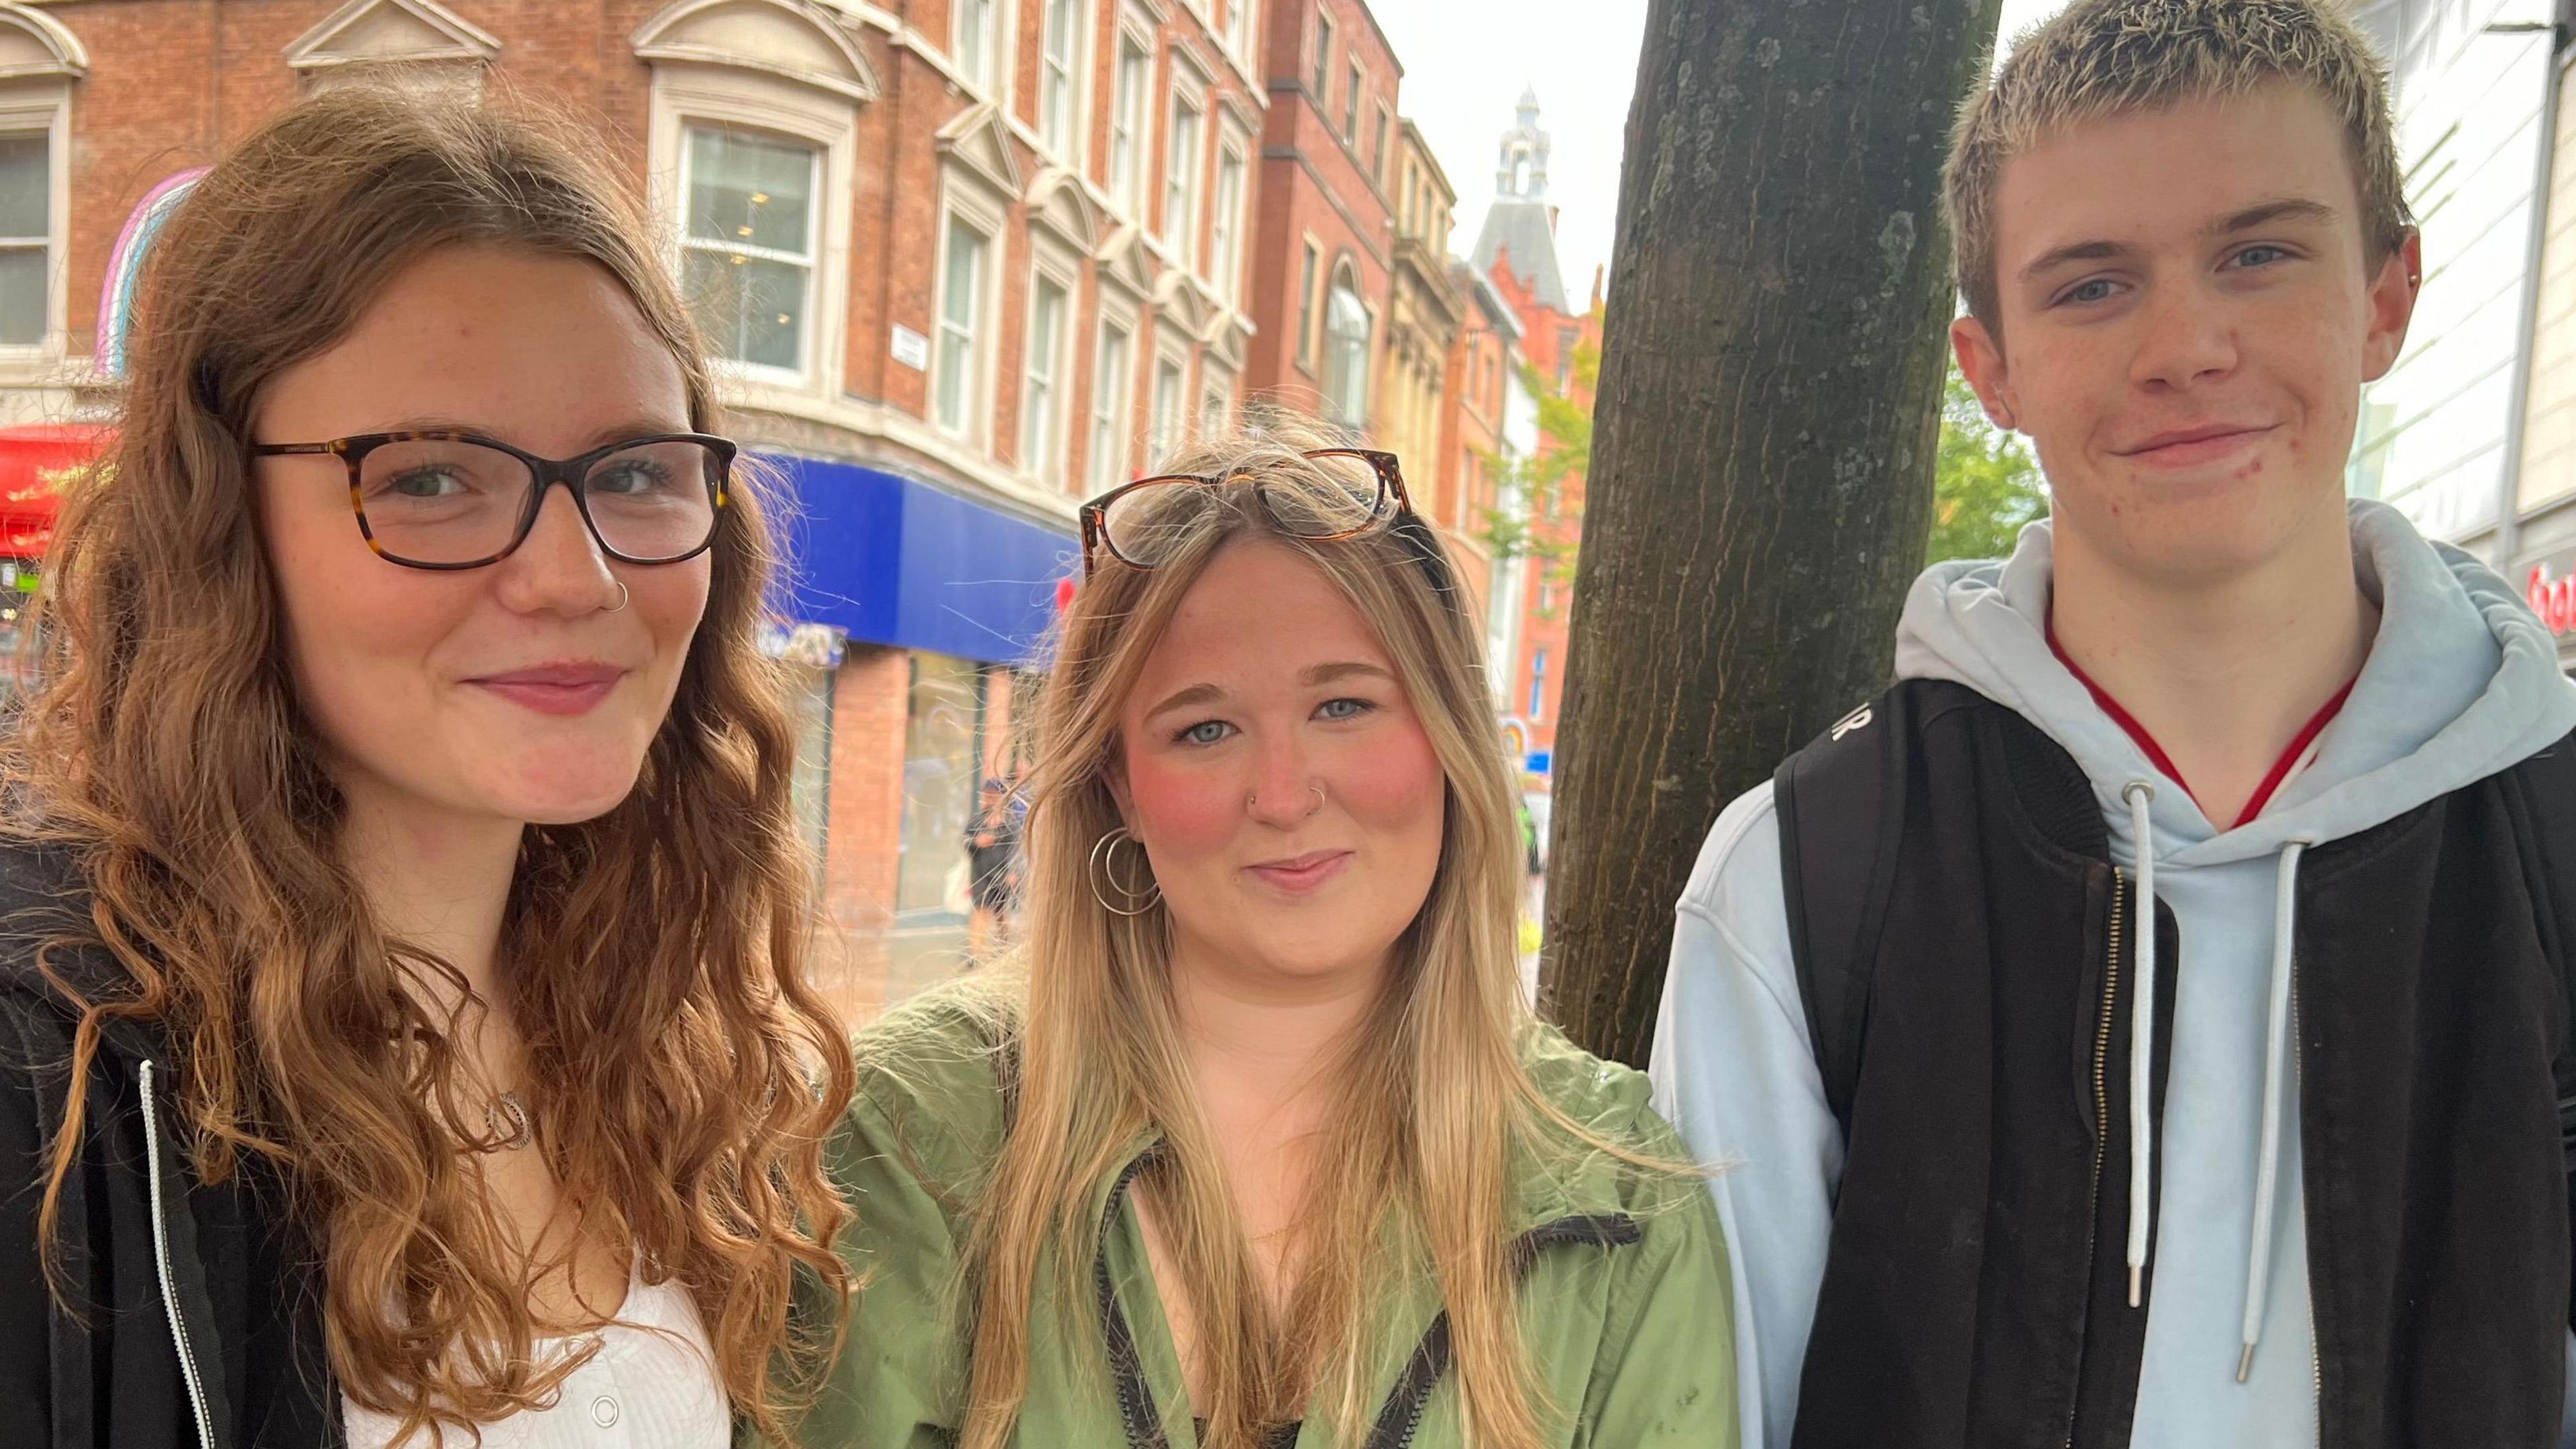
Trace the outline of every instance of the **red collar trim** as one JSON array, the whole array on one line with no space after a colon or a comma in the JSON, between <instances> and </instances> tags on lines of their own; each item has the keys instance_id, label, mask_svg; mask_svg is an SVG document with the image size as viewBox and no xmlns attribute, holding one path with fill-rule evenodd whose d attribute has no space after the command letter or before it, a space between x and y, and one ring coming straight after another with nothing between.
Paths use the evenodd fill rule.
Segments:
<instances>
[{"instance_id":1,"label":"red collar trim","mask_svg":"<svg viewBox=\"0 0 2576 1449\"><path fill-rule=\"evenodd\" d=\"M2256 820L2326 728L2337 718L2357 681L2357 676L2345 683L2299 731L2248 800L2229 829L2240 828ZM2097 683L2064 651L2053 629L2053 611L2044 624L2045 637L2054 656L2090 694L2099 708L2134 741L2158 771L2198 798L2162 746L2132 714Z\"/></svg>"}]
</instances>

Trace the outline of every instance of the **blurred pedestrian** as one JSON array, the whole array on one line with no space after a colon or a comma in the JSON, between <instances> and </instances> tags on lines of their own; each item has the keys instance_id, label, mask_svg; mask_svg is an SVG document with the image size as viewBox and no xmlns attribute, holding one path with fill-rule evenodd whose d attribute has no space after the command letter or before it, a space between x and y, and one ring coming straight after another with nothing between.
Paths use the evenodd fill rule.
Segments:
<instances>
[{"instance_id":1,"label":"blurred pedestrian","mask_svg":"<svg viewBox=\"0 0 2576 1449\"><path fill-rule=\"evenodd\" d=\"M840 1030L801 972L808 874L790 804L790 715L753 637L773 562L758 488L732 462L689 315L619 173L582 137L499 104L428 103L351 85L288 108L224 154L167 222L148 264L112 467L70 494L47 563L43 682L0 752L0 1179L0 1443L64 1449L591 1443L611 1423L635 1446L719 1446L747 1427L784 1435L796 1384L831 1331L846 1279L829 1243L848 1213L820 1172L818 1142L849 1091Z\"/></svg>"},{"instance_id":2,"label":"blurred pedestrian","mask_svg":"<svg viewBox=\"0 0 2576 1449\"><path fill-rule=\"evenodd\" d=\"M977 813L971 822L967 841L973 909L969 925L969 962L977 964L1012 942L1012 913L1022 885L1020 856L1022 827L1026 813L1021 767L1014 763L1007 776L987 776L980 791Z\"/></svg>"}]
</instances>

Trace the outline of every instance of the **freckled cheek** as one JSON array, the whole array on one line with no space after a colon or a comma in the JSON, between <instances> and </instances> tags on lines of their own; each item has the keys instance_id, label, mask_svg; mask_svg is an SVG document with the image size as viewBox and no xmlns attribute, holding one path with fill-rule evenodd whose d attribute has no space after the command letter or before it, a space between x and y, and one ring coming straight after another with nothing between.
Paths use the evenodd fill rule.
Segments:
<instances>
[{"instance_id":1,"label":"freckled cheek","mask_svg":"<svg viewBox=\"0 0 2576 1449\"><path fill-rule=\"evenodd\" d=\"M1230 843L1243 823L1247 786L1237 772L1206 762L1177 762L1162 756L1129 754L1128 781L1139 830L1158 854L1173 862L1218 851Z\"/></svg>"}]
</instances>

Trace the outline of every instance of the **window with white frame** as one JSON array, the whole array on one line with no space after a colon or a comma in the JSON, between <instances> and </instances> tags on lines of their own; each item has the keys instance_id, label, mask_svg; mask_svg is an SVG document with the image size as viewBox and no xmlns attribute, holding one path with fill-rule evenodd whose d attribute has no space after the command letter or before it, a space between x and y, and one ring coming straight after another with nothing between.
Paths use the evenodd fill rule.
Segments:
<instances>
[{"instance_id":1,"label":"window with white frame","mask_svg":"<svg viewBox=\"0 0 2576 1449\"><path fill-rule=\"evenodd\" d=\"M981 390L979 347L983 331L984 279L990 239L958 216L949 217L943 258L936 367L935 411L937 424L950 434L970 435Z\"/></svg>"},{"instance_id":2,"label":"window with white frame","mask_svg":"<svg viewBox=\"0 0 2576 1449\"><path fill-rule=\"evenodd\" d=\"M1000 44L996 34L999 0L954 0L952 11L953 36L951 53L960 71L975 84L989 91L994 88L999 67Z\"/></svg>"},{"instance_id":3,"label":"window with white frame","mask_svg":"<svg viewBox=\"0 0 2576 1449\"><path fill-rule=\"evenodd\" d=\"M1174 242L1184 265L1197 261L1197 186L1200 168L1200 136L1205 114L1187 97L1175 92L1166 162L1166 189L1163 218L1164 234Z\"/></svg>"},{"instance_id":4,"label":"window with white frame","mask_svg":"<svg viewBox=\"0 0 2576 1449\"><path fill-rule=\"evenodd\" d=\"M1296 364L1312 373L1314 361L1314 342L1321 260L1320 250L1313 240L1304 241L1299 294L1296 345Z\"/></svg>"},{"instance_id":5,"label":"window with white frame","mask_svg":"<svg viewBox=\"0 0 2576 1449\"><path fill-rule=\"evenodd\" d=\"M1345 140L1355 148L1358 143L1358 123L1362 93L1365 83L1365 72L1355 61L1349 68L1344 99L1342 133Z\"/></svg>"},{"instance_id":6,"label":"window with white frame","mask_svg":"<svg viewBox=\"0 0 2576 1449\"><path fill-rule=\"evenodd\" d=\"M1211 226L1212 263L1208 270L1223 297L1235 299L1241 271L1241 213L1246 164L1241 150L1229 144L1220 156Z\"/></svg>"},{"instance_id":7,"label":"window with white frame","mask_svg":"<svg viewBox=\"0 0 2576 1449\"><path fill-rule=\"evenodd\" d=\"M1019 454L1024 471L1043 477L1061 476L1060 394L1064 383L1063 347L1071 304L1067 287L1043 273L1037 277L1031 292L1026 374L1023 382Z\"/></svg>"},{"instance_id":8,"label":"window with white frame","mask_svg":"<svg viewBox=\"0 0 2576 1449\"><path fill-rule=\"evenodd\" d=\"M1143 134L1150 59L1144 48L1122 32L1114 78L1109 173L1109 190L1119 205L1132 215L1140 210Z\"/></svg>"},{"instance_id":9,"label":"window with white frame","mask_svg":"<svg viewBox=\"0 0 2576 1449\"><path fill-rule=\"evenodd\" d=\"M1373 176L1382 184L1385 179L1390 127L1390 110L1382 103L1376 106L1370 164Z\"/></svg>"},{"instance_id":10,"label":"window with white frame","mask_svg":"<svg viewBox=\"0 0 2576 1449\"><path fill-rule=\"evenodd\" d=\"M1236 56L1248 59L1251 33L1251 19L1253 0L1227 0L1226 36L1229 48Z\"/></svg>"},{"instance_id":11,"label":"window with white frame","mask_svg":"<svg viewBox=\"0 0 2576 1449\"><path fill-rule=\"evenodd\" d=\"M1329 15L1318 12L1311 80L1315 104L1320 107L1326 104L1329 96L1329 83L1334 34L1333 23Z\"/></svg>"},{"instance_id":12,"label":"window with white frame","mask_svg":"<svg viewBox=\"0 0 2576 1449\"><path fill-rule=\"evenodd\" d=\"M1125 481L1129 470L1128 453L1133 338L1131 328L1104 320L1093 390L1093 410L1089 462L1092 492L1104 492Z\"/></svg>"},{"instance_id":13,"label":"window with white frame","mask_svg":"<svg viewBox=\"0 0 2576 1449\"><path fill-rule=\"evenodd\" d=\"M39 347L47 341L51 293L52 191L51 132L43 130L0 135L0 346Z\"/></svg>"},{"instance_id":14,"label":"window with white frame","mask_svg":"<svg viewBox=\"0 0 2576 1449\"><path fill-rule=\"evenodd\" d=\"M1045 0L1042 18L1038 99L1038 129L1042 144L1059 155L1070 154L1075 130L1077 72L1081 19L1077 0Z\"/></svg>"},{"instance_id":15,"label":"window with white frame","mask_svg":"<svg viewBox=\"0 0 2576 1449\"><path fill-rule=\"evenodd\" d=\"M1161 467L1177 448L1184 419L1184 367L1179 359L1167 355L1158 357L1154 377L1149 424L1150 452L1149 466Z\"/></svg>"},{"instance_id":16,"label":"window with white frame","mask_svg":"<svg viewBox=\"0 0 2576 1449\"><path fill-rule=\"evenodd\" d=\"M815 269L820 152L811 146L727 127L686 126L682 182L686 199L683 280L701 328L719 356L796 373L805 369Z\"/></svg>"},{"instance_id":17,"label":"window with white frame","mask_svg":"<svg viewBox=\"0 0 2576 1449\"><path fill-rule=\"evenodd\" d=\"M1228 429L1231 408L1229 394L1223 385L1212 381L1202 393L1199 421L1199 433L1202 438L1213 438L1223 435Z\"/></svg>"},{"instance_id":18,"label":"window with white frame","mask_svg":"<svg viewBox=\"0 0 2576 1449\"><path fill-rule=\"evenodd\" d=\"M1358 293L1355 271L1347 265L1337 271L1327 298L1323 393L1328 420L1343 427L1358 428L1365 425L1367 414L1369 351L1372 320Z\"/></svg>"}]
</instances>

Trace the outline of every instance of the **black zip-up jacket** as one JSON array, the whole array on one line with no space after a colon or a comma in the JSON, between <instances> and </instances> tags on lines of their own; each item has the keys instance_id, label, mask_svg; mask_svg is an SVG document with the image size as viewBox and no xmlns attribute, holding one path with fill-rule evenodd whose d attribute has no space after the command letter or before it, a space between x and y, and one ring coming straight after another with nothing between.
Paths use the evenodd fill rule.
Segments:
<instances>
[{"instance_id":1,"label":"black zip-up jacket","mask_svg":"<svg viewBox=\"0 0 2576 1449\"><path fill-rule=\"evenodd\" d=\"M62 1190L53 1255L64 1298L47 1285L37 1223L54 1140L64 1120L76 1011L38 965L37 943L54 930L80 931L87 907L67 863L48 853L0 846L0 1445L8 1449L312 1449L344 1442L338 1399L319 1345L320 1271L292 1225L277 1184L248 1166L219 1188L195 1182L177 1142L172 1053L155 1028L134 1020L110 1020L82 1083L88 1110L75 1165ZM54 950L51 970L89 1000L111 1000L129 989L124 971L101 950Z\"/></svg>"},{"instance_id":2,"label":"black zip-up jacket","mask_svg":"<svg viewBox=\"0 0 2576 1449\"><path fill-rule=\"evenodd\" d=\"M1955 684L1910 680L1873 704L1874 716L1902 735L1905 804L1882 918L1863 924L1855 989L1810 1011L1830 1096L1837 1073L1823 1043L1865 1043L1838 1109L1848 1144L1792 1439L1798 1449L2126 1449L2139 1384L2147 1311L2128 1306L2126 1262L2129 1042L2137 934L2091 786L2067 752L2010 710ZM2334 1449L2548 1449L2557 1442L2571 1305L2571 1216L2562 1114L2575 1091L2567 962L2576 927L2576 745L2568 741L2369 830L2310 849L2298 880L2294 1040L2321 1444ZM1844 797L1880 742L1856 733L1812 744L1783 774L1809 802ZM2159 974L2176 980L2180 931L2159 903ZM1808 850L1783 803L1783 850L1793 877ZM2173 990L2158 993L2154 1038L2169 1044ZM2160 1118L2168 1048L2158 1045L2151 1095Z\"/></svg>"}]
</instances>

